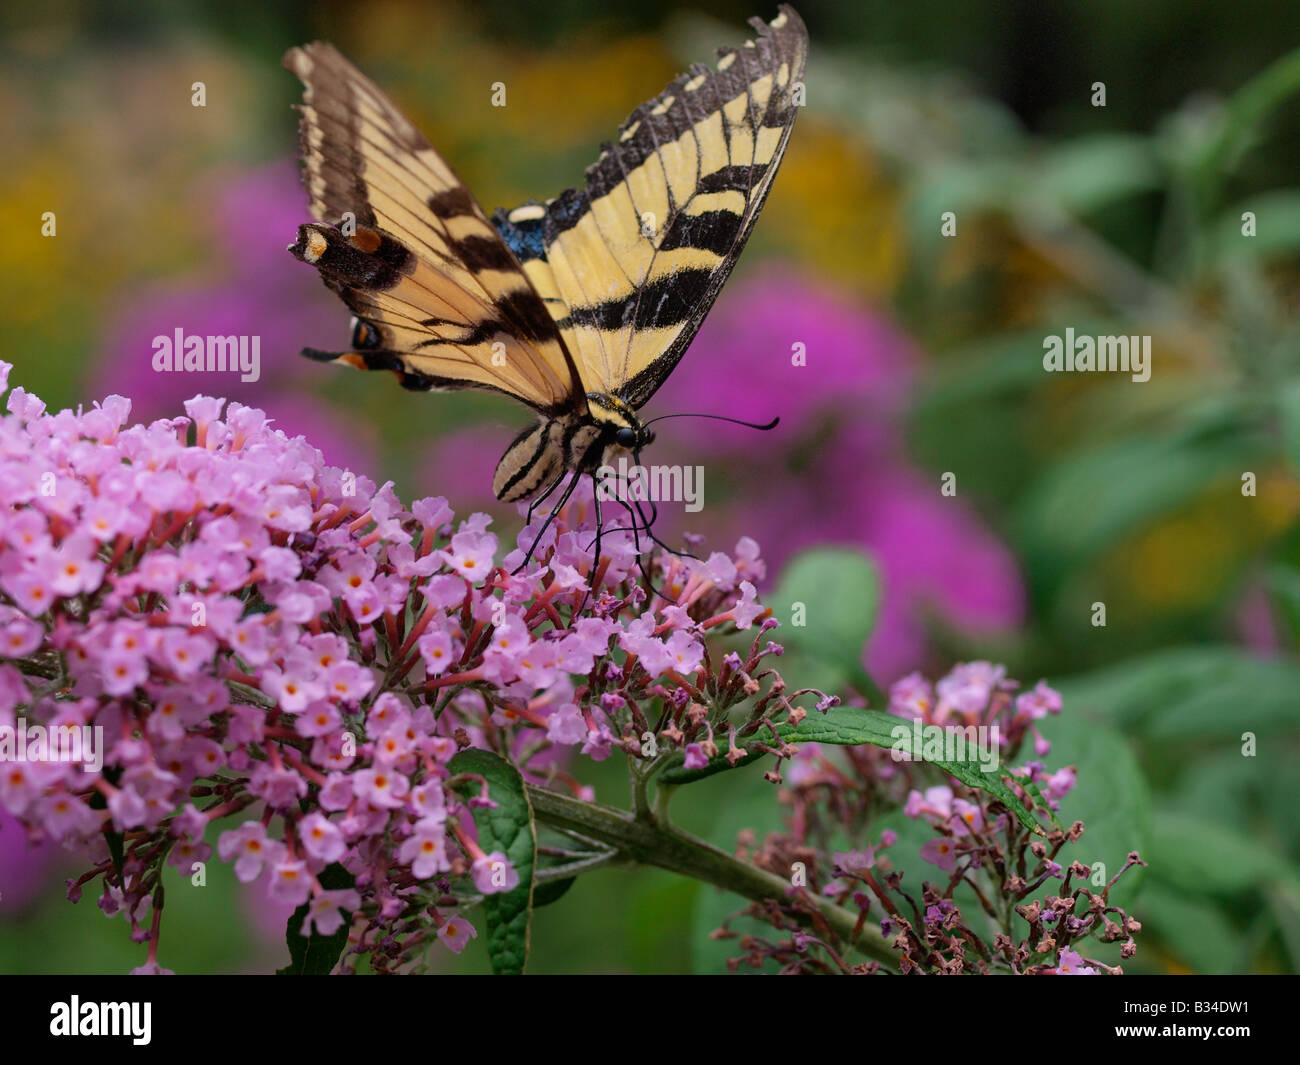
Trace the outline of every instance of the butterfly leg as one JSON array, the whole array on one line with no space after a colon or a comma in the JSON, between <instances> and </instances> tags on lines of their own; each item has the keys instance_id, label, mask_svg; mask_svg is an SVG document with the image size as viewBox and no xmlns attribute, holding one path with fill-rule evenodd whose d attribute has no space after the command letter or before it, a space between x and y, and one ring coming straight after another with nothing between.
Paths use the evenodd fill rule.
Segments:
<instances>
[{"instance_id":1,"label":"butterfly leg","mask_svg":"<svg viewBox=\"0 0 1300 1065\"><path fill-rule=\"evenodd\" d=\"M644 564L644 554L640 544L639 533L641 527L638 523L638 516L644 524L644 515L640 513L639 500L633 500L637 505L635 514L627 502L619 497L618 502L628 511L630 522L629 528L633 531L635 548L638 568L647 586L652 591L669 603L676 602L656 586L650 574Z\"/></svg>"},{"instance_id":2,"label":"butterfly leg","mask_svg":"<svg viewBox=\"0 0 1300 1065\"><path fill-rule=\"evenodd\" d=\"M575 475L563 492L559 501L554 505L542 527L538 532L520 565L511 573L516 575L524 569L533 555L546 531L554 521L559 511L564 508L577 485L580 477Z\"/></svg>"},{"instance_id":3,"label":"butterfly leg","mask_svg":"<svg viewBox=\"0 0 1300 1065\"><path fill-rule=\"evenodd\" d=\"M653 499L647 501L650 508L650 517L648 522L640 506L640 500L633 500L636 504L636 512L652 542L666 551L679 557L687 557L699 561L698 557L688 552L678 551L670 547L656 536L653 532L653 525L657 520L657 506ZM641 460L639 451L633 460L639 465Z\"/></svg>"},{"instance_id":4,"label":"butterfly leg","mask_svg":"<svg viewBox=\"0 0 1300 1065\"><path fill-rule=\"evenodd\" d=\"M603 531L603 513L601 507L600 489L594 474L590 474L593 484L593 501L596 530L588 586L578 610L579 614L585 608L588 597L596 590L594 580L599 569L601 555Z\"/></svg>"},{"instance_id":5,"label":"butterfly leg","mask_svg":"<svg viewBox=\"0 0 1300 1065\"><path fill-rule=\"evenodd\" d=\"M592 576L594 577L600 565L603 531L603 517L599 488L593 473L592 477L593 485L593 500L596 530L592 560Z\"/></svg>"},{"instance_id":6,"label":"butterfly leg","mask_svg":"<svg viewBox=\"0 0 1300 1065\"><path fill-rule=\"evenodd\" d=\"M699 561L698 556L688 552L676 550L657 537L653 532L653 525L657 520L657 506L653 500L646 500L650 508L650 516L647 520L645 513L641 508L639 499L631 500L635 505L635 512L625 499L619 497L618 501L628 513L631 524L625 528L632 530L636 539L638 559L641 553L638 531L644 528L653 543L657 545L667 552L678 557L686 557ZM640 456L639 452L634 455L634 462L640 465ZM621 531L626 527L616 526L610 531Z\"/></svg>"},{"instance_id":7,"label":"butterfly leg","mask_svg":"<svg viewBox=\"0 0 1300 1065\"><path fill-rule=\"evenodd\" d=\"M531 523L536 508L542 504L555 490L564 480L568 470L562 470L558 476L549 484L543 492L532 500L529 505L526 518L526 525Z\"/></svg>"}]
</instances>

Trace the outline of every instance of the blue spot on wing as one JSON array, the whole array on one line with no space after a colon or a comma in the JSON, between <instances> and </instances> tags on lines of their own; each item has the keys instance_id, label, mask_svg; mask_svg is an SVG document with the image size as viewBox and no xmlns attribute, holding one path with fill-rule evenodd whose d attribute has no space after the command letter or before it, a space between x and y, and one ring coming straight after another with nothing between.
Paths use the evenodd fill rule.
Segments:
<instances>
[{"instance_id":1,"label":"blue spot on wing","mask_svg":"<svg viewBox=\"0 0 1300 1065\"><path fill-rule=\"evenodd\" d=\"M543 225L542 218L516 223L510 221L505 211L499 208L493 215L491 221L502 239L521 263L544 257Z\"/></svg>"}]
</instances>

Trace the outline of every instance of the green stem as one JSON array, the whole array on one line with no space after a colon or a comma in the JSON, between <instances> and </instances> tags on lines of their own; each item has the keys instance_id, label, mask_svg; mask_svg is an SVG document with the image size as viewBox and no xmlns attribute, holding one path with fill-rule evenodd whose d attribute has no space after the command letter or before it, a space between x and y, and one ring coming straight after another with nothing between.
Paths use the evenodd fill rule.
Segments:
<instances>
[{"instance_id":1,"label":"green stem","mask_svg":"<svg viewBox=\"0 0 1300 1065\"><path fill-rule=\"evenodd\" d=\"M648 794L648 774L644 774L634 760L633 756L628 754L631 793L635 815L637 820L648 823L653 822L653 816L650 809Z\"/></svg>"},{"instance_id":2,"label":"green stem","mask_svg":"<svg viewBox=\"0 0 1300 1065\"><path fill-rule=\"evenodd\" d=\"M712 845L674 827L640 819L625 811L584 801L532 785L526 787L537 821L554 828L577 833L612 847L628 859L694 878L754 901L785 900L789 883L780 877L741 860ZM811 893L809 897L827 923L845 940L866 956L893 966L897 959L874 924L868 924L854 937L857 915Z\"/></svg>"}]
</instances>

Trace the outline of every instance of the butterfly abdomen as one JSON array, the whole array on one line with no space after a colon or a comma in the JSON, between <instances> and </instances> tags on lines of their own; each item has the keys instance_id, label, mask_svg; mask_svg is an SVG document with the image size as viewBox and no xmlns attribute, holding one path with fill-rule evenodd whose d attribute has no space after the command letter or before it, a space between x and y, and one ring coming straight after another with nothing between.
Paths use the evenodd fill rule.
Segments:
<instances>
[{"instance_id":1,"label":"butterfly abdomen","mask_svg":"<svg viewBox=\"0 0 1300 1065\"><path fill-rule=\"evenodd\" d=\"M588 415L564 415L546 419L520 433L511 444L498 464L493 483L494 494L503 502L517 502L528 499L567 471L590 474L603 460L608 430L594 419L594 411Z\"/></svg>"},{"instance_id":2,"label":"butterfly abdomen","mask_svg":"<svg viewBox=\"0 0 1300 1065\"><path fill-rule=\"evenodd\" d=\"M514 439L499 462L494 475L493 492L500 501L509 503L527 499L559 475L565 467L564 439L566 426L564 419L548 419L524 430Z\"/></svg>"}]
</instances>

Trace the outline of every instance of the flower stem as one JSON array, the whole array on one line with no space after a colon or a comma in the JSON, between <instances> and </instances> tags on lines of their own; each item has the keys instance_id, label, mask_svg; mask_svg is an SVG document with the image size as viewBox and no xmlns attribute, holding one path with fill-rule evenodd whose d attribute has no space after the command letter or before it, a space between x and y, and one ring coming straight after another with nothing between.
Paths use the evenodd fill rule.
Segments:
<instances>
[{"instance_id":1,"label":"flower stem","mask_svg":"<svg viewBox=\"0 0 1300 1065\"><path fill-rule=\"evenodd\" d=\"M766 899L785 900L789 884L784 879L733 856L703 840L670 826L639 819L629 812L563 795L534 785L526 785L536 820L553 828L571 831L614 848L623 856L637 862L691 877L757 902ZM809 892L808 897L835 932L864 955L892 966L897 959L875 926L868 924L854 937L857 915Z\"/></svg>"}]
</instances>

